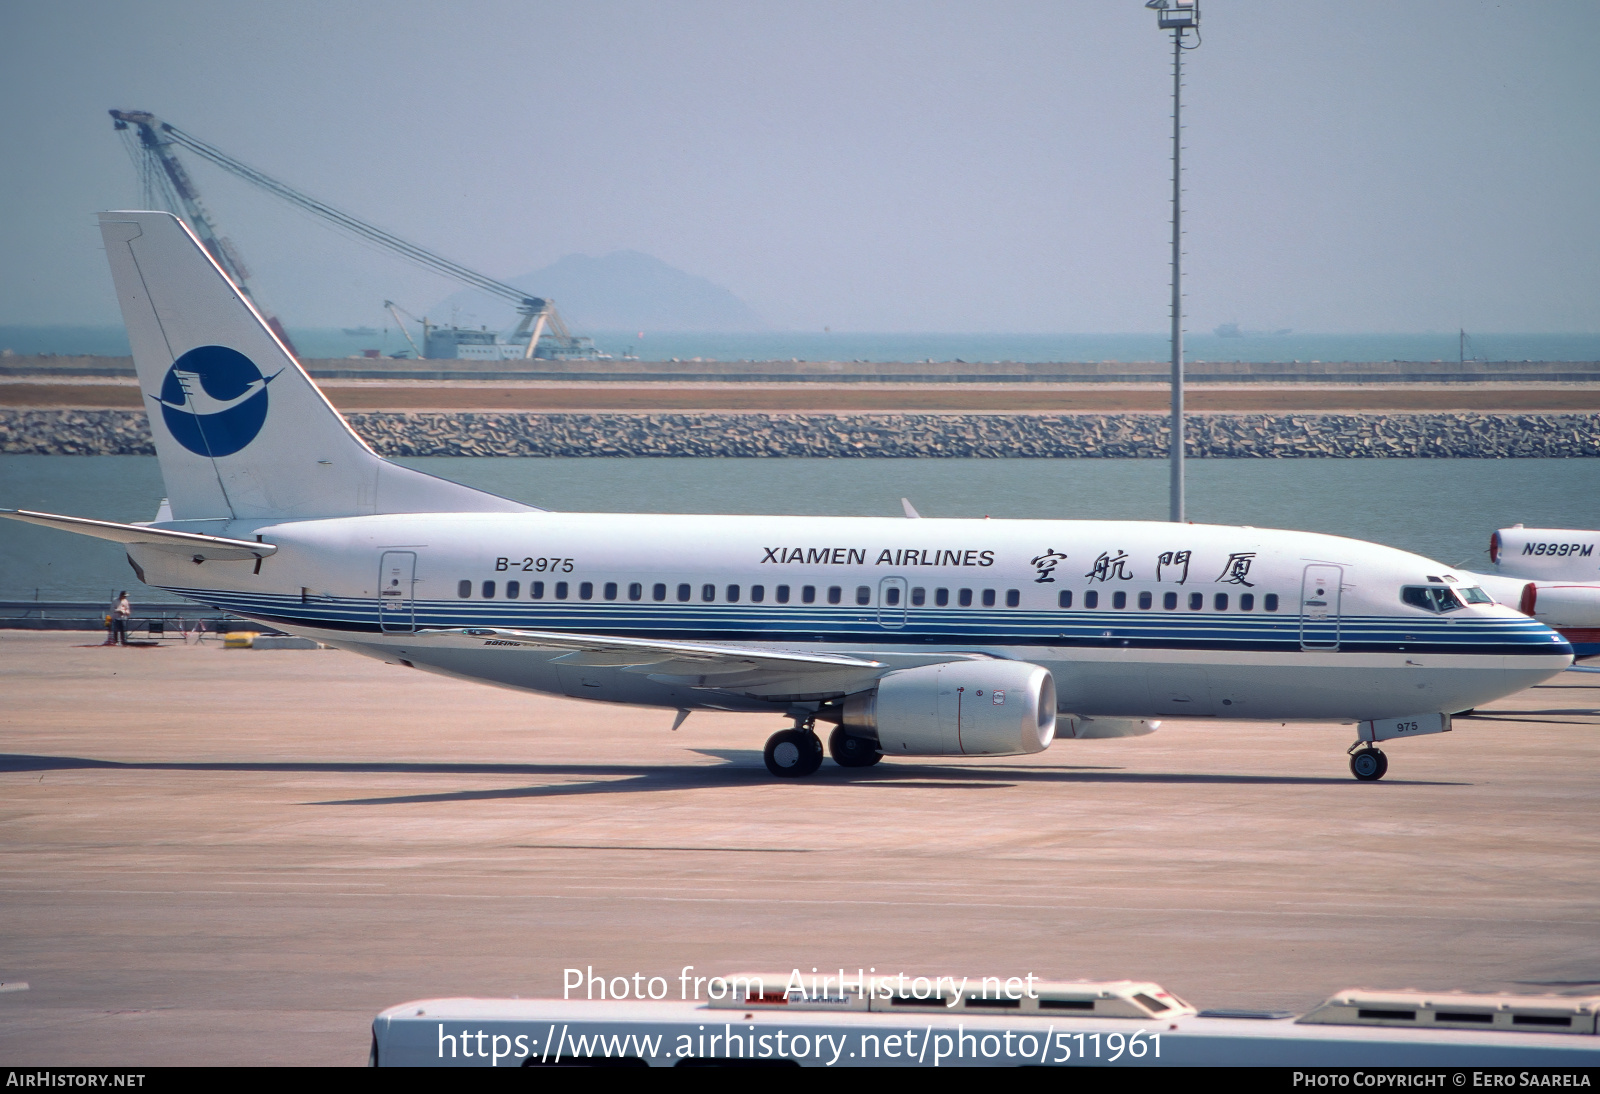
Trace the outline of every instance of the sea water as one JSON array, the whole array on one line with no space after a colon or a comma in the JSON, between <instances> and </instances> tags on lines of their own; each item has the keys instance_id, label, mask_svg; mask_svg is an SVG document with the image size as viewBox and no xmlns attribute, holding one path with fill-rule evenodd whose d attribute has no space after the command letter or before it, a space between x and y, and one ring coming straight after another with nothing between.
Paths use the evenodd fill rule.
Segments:
<instances>
[{"instance_id":1,"label":"sea water","mask_svg":"<svg viewBox=\"0 0 1600 1094\"><path fill-rule=\"evenodd\" d=\"M628 354L646 360L915 362L919 361L1016 362L1168 361L1169 345L1166 333L1126 334L863 333L808 331L723 332L587 331L599 351L617 358ZM1186 333L1186 358L1191 361L1367 362L1456 360L1463 352L1457 332L1377 334L1322 334L1297 332L1221 337L1207 330ZM1600 361L1600 334L1483 334L1471 335L1464 356L1489 361ZM121 326L0 326L0 352L115 355L129 354L126 334ZM339 328L292 329L289 333L300 355L307 359L341 358L373 351L386 355L409 352L409 344L393 324L366 334L349 334Z\"/></svg>"}]
</instances>

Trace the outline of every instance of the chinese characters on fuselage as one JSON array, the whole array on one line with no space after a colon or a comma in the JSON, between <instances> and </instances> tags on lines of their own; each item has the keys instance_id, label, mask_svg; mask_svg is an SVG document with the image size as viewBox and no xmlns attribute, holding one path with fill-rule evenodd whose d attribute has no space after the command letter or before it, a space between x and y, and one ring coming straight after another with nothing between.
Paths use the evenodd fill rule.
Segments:
<instances>
[{"instance_id":1,"label":"chinese characters on fuselage","mask_svg":"<svg viewBox=\"0 0 1600 1094\"><path fill-rule=\"evenodd\" d=\"M1102 582L1113 580L1133 580L1133 574L1127 570L1128 555L1123 551L1119 550L1114 557L1101 551L1090 571L1084 575L1091 584L1097 581Z\"/></svg>"},{"instance_id":2,"label":"chinese characters on fuselage","mask_svg":"<svg viewBox=\"0 0 1600 1094\"><path fill-rule=\"evenodd\" d=\"M1188 550L1162 552L1159 556L1156 568L1156 581L1163 581L1163 570L1170 568L1181 567L1181 574L1177 579L1178 585L1186 582L1192 552Z\"/></svg>"},{"instance_id":3,"label":"chinese characters on fuselage","mask_svg":"<svg viewBox=\"0 0 1600 1094\"><path fill-rule=\"evenodd\" d=\"M907 567L992 567L998 551L977 549L884 548L877 550L872 566ZM777 547L762 547L761 564L805 566L867 566L874 549L846 547ZM1137 580L1131 556L1124 550L1100 551L1085 577L1090 584ZM1193 559L1192 549L1176 549L1157 552L1154 561L1154 575L1157 582L1187 583ZM1254 587L1254 583L1248 579L1256 551L1231 552L1214 582ZM1035 572L1035 583L1056 583L1055 570L1069 558L1067 553L1047 548L1029 561Z\"/></svg>"},{"instance_id":4,"label":"chinese characters on fuselage","mask_svg":"<svg viewBox=\"0 0 1600 1094\"><path fill-rule=\"evenodd\" d=\"M1036 568L1036 583L1054 583L1055 579L1052 575L1054 570L1059 563L1066 560L1068 556L1048 547L1045 552L1031 560L1031 564Z\"/></svg>"}]
</instances>

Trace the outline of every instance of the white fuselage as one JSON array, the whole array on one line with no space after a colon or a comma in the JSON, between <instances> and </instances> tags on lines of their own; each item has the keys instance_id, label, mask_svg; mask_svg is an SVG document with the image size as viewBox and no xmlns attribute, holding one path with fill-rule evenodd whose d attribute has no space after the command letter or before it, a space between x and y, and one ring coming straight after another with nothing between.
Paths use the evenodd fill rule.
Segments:
<instances>
[{"instance_id":1,"label":"white fuselage","mask_svg":"<svg viewBox=\"0 0 1600 1094\"><path fill-rule=\"evenodd\" d=\"M1463 710L1543 681L1571 664L1571 648L1558 634L1508 607L1478 603L1440 615L1401 601L1401 589L1468 580L1421 556L1340 537L1266 529L1141 522L630 515L532 512L394 515L296 521L183 522L182 528L278 545L266 560L193 564L167 552L131 549L149 584L391 662L537 691L670 708L780 709L795 699L830 697L825 679L784 700L720 690L697 681L561 659L561 651L451 646L429 641L430 632L463 627L514 628L862 655L895 669L945 660L952 651L1033 662L1051 670L1062 711L1086 716L1348 721Z\"/></svg>"}]
</instances>

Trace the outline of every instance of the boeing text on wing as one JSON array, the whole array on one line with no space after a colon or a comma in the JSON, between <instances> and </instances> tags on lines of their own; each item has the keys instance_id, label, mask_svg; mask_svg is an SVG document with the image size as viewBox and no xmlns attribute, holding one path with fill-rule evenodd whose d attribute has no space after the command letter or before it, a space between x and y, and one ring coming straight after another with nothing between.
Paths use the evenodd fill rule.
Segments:
<instances>
[{"instance_id":1,"label":"boeing text on wing","mask_svg":"<svg viewBox=\"0 0 1600 1094\"><path fill-rule=\"evenodd\" d=\"M1380 778L1388 764L1376 741L1450 729L1449 715L1542 681L1571 664L1572 647L1549 627L1490 600L1468 576L1412 554L1348 539L1291 531L1135 522L567 514L539 510L399 467L376 456L349 428L181 222L163 212L102 213L103 232L143 391L163 409L150 420L173 518L148 525L120 525L12 511L7 515L124 542L141 580L204 603L399 665L531 690L677 710L767 711L792 723L766 742L766 765L780 777L813 773L825 754L815 727L830 724L829 748L839 764L866 767L884 757L1037 753L1058 737L1110 737L1150 732L1164 717L1229 719L1360 723L1350 765L1360 779Z\"/></svg>"}]
</instances>

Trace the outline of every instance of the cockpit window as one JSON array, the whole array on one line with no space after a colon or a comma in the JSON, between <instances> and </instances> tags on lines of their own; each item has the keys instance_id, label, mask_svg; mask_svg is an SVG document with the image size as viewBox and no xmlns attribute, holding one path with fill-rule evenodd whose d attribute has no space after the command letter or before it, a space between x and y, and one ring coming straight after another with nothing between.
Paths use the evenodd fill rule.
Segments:
<instances>
[{"instance_id":1,"label":"cockpit window","mask_svg":"<svg viewBox=\"0 0 1600 1094\"><path fill-rule=\"evenodd\" d=\"M1458 595L1469 604L1492 604L1496 602L1480 587L1473 586L1457 588Z\"/></svg>"},{"instance_id":2,"label":"cockpit window","mask_svg":"<svg viewBox=\"0 0 1600 1094\"><path fill-rule=\"evenodd\" d=\"M1401 598L1404 603L1435 613L1442 613L1458 610L1464 607L1451 588L1440 585L1433 586L1407 586L1402 588Z\"/></svg>"}]
</instances>

